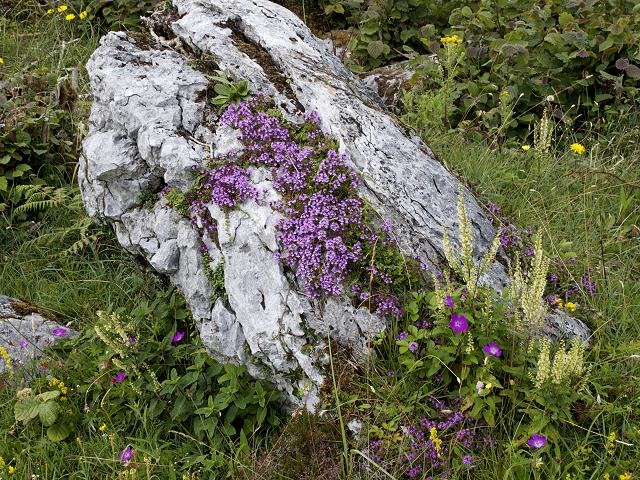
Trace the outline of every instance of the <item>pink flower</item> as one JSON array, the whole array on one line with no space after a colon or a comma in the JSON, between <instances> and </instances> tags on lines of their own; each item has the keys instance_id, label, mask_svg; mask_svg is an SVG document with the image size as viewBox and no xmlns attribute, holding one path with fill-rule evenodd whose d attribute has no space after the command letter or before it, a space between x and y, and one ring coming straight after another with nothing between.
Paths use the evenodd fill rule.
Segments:
<instances>
[{"instance_id":1,"label":"pink flower","mask_svg":"<svg viewBox=\"0 0 640 480\"><path fill-rule=\"evenodd\" d=\"M131 447L127 446L120 454L120 461L124 463L128 463L131 459L133 455L133 451Z\"/></svg>"},{"instance_id":2,"label":"pink flower","mask_svg":"<svg viewBox=\"0 0 640 480\"><path fill-rule=\"evenodd\" d=\"M23 348L27 347L29 345L29 341L23 338L23 339L20 340L20 346Z\"/></svg>"},{"instance_id":3,"label":"pink flower","mask_svg":"<svg viewBox=\"0 0 640 480\"><path fill-rule=\"evenodd\" d=\"M527 443L530 447L535 449L539 449L545 446L547 442L547 438L544 436L534 433L530 438L527 442Z\"/></svg>"},{"instance_id":4,"label":"pink flower","mask_svg":"<svg viewBox=\"0 0 640 480\"><path fill-rule=\"evenodd\" d=\"M181 341L184 337L185 336L185 332L177 331L175 335L172 338L172 343L176 344Z\"/></svg>"},{"instance_id":5,"label":"pink flower","mask_svg":"<svg viewBox=\"0 0 640 480\"><path fill-rule=\"evenodd\" d=\"M456 314L452 314L451 317L450 327L452 328L455 333L465 333L468 329L468 323L467 318L463 315Z\"/></svg>"},{"instance_id":6,"label":"pink flower","mask_svg":"<svg viewBox=\"0 0 640 480\"><path fill-rule=\"evenodd\" d=\"M67 329L60 327L62 328L57 328L53 330L52 331L52 335L59 337L62 337L66 335L67 331Z\"/></svg>"},{"instance_id":7,"label":"pink flower","mask_svg":"<svg viewBox=\"0 0 640 480\"><path fill-rule=\"evenodd\" d=\"M112 377L112 382L115 383L119 383L123 381L126 377L126 373L124 372L120 372L116 377Z\"/></svg>"},{"instance_id":8,"label":"pink flower","mask_svg":"<svg viewBox=\"0 0 640 480\"><path fill-rule=\"evenodd\" d=\"M499 345L493 342L489 342L488 344L483 347L483 352L489 356L499 357L502 355L502 351Z\"/></svg>"}]
</instances>

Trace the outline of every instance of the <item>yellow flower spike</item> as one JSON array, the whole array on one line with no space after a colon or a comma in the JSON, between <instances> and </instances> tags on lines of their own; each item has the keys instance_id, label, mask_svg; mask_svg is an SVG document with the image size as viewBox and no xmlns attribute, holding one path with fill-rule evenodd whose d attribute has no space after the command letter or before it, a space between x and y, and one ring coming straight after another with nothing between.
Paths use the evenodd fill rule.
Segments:
<instances>
[{"instance_id":1,"label":"yellow flower spike","mask_svg":"<svg viewBox=\"0 0 640 480\"><path fill-rule=\"evenodd\" d=\"M527 144L528 145L522 145L521 148L524 152L526 152L530 150L531 146Z\"/></svg>"},{"instance_id":2,"label":"yellow flower spike","mask_svg":"<svg viewBox=\"0 0 640 480\"><path fill-rule=\"evenodd\" d=\"M88 15L87 11L83 11L79 13L79 17L82 21L85 17L86 19L87 13Z\"/></svg>"},{"instance_id":3,"label":"yellow flower spike","mask_svg":"<svg viewBox=\"0 0 640 480\"><path fill-rule=\"evenodd\" d=\"M68 8L69 7L65 5L61 5L57 7L56 11L60 13L66 11Z\"/></svg>"},{"instance_id":4,"label":"yellow flower spike","mask_svg":"<svg viewBox=\"0 0 640 480\"><path fill-rule=\"evenodd\" d=\"M570 145L570 149L575 153L579 155L583 155L586 151L586 149L582 144L578 143L574 143Z\"/></svg>"},{"instance_id":5,"label":"yellow flower spike","mask_svg":"<svg viewBox=\"0 0 640 480\"><path fill-rule=\"evenodd\" d=\"M65 15L65 20L70 21L76 18L76 15L72 13Z\"/></svg>"}]
</instances>

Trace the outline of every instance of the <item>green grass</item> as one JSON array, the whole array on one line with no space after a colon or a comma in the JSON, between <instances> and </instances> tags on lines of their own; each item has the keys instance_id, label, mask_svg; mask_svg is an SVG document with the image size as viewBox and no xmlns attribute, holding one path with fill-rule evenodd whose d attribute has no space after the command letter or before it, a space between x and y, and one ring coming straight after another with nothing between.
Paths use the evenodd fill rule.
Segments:
<instances>
[{"instance_id":1,"label":"green grass","mask_svg":"<svg viewBox=\"0 0 640 480\"><path fill-rule=\"evenodd\" d=\"M75 221L74 215L84 214L59 208L48 211L44 217L36 222L19 225L5 225L0 235L2 262L0 266L0 291L5 295L27 299L54 313L64 322L73 321L76 328L83 328L83 321L90 324L97 310L108 310L118 306L134 307L141 298L149 298L160 283L154 276L145 275L138 264L117 243L111 232L104 230L96 243L75 255L64 253L74 239L44 245L38 238L69 226Z\"/></svg>"}]
</instances>

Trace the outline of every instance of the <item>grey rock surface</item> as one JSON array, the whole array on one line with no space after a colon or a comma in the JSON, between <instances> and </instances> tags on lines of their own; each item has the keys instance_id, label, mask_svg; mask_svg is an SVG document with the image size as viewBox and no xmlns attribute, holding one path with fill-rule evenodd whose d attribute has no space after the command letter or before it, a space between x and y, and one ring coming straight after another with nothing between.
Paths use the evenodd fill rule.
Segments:
<instances>
[{"instance_id":1,"label":"grey rock surface","mask_svg":"<svg viewBox=\"0 0 640 480\"><path fill-rule=\"evenodd\" d=\"M200 328L201 337L210 354L219 361L245 364L253 376L270 379L294 405L315 405L324 377L327 335L361 358L367 355L368 339L385 328L385 321L366 310L354 308L346 297L331 299L322 305L307 296L274 255L278 250L275 227L281 216L264 202L245 201L239 209L226 212L211 204L208 209L217 226L217 242L201 237L193 225L159 198L151 208L138 206L140 196L167 186L185 191L193 184L192 168L203 163L212 150L216 155L241 148L235 130L221 126L206 104L207 79L185 51L200 52L237 77L248 80L252 94L270 95L292 121L304 111L318 111L323 129L336 138L363 179L359 194L393 223L398 242L406 255L418 256L431 266L442 256L442 224L447 228L454 247L457 243L456 195L463 186L435 160L429 148L387 114L378 95L347 71L325 43L316 38L293 13L266 0L172 0L178 14L169 24L176 37L148 47L121 32L106 35L87 65L94 100L78 178L88 214L112 225L123 248L146 259L159 272L167 275L183 293ZM466 194L468 212L473 221L474 237L479 256L488 247L496 233L488 217L470 194ZM221 265L223 269L227 300L211 300L215 292L206 275ZM499 290L507 283L503 266L495 262L484 281ZM261 191L275 194L269 171L257 169L252 178ZM184 46L170 50L167 44Z\"/></svg>"},{"instance_id":2,"label":"grey rock surface","mask_svg":"<svg viewBox=\"0 0 640 480\"><path fill-rule=\"evenodd\" d=\"M74 331L61 325L50 315L30 303L17 299L0 295L0 346L4 348L9 356L12 370L21 369L24 374L25 369L31 369L34 360L43 356L45 348L62 338L67 338L77 335ZM7 366L4 359L0 359L0 374L7 371ZM53 334L56 330L58 335Z\"/></svg>"}]
</instances>

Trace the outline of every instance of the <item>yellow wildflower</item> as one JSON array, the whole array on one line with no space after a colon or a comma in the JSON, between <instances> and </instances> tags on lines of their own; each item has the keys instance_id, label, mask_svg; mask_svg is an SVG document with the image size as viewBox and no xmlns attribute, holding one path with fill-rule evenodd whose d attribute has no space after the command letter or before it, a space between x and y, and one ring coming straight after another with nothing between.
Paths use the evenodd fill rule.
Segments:
<instances>
[{"instance_id":1,"label":"yellow wildflower","mask_svg":"<svg viewBox=\"0 0 640 480\"><path fill-rule=\"evenodd\" d=\"M492 383L487 383L485 387L487 389L485 390L489 390L493 387Z\"/></svg>"},{"instance_id":2,"label":"yellow wildflower","mask_svg":"<svg viewBox=\"0 0 640 480\"><path fill-rule=\"evenodd\" d=\"M438 454L439 457L440 453L442 446L442 441L438 436L437 429L433 426L430 430L430 440L433 442L434 448Z\"/></svg>"},{"instance_id":3,"label":"yellow wildflower","mask_svg":"<svg viewBox=\"0 0 640 480\"><path fill-rule=\"evenodd\" d=\"M76 18L76 15L72 13L65 15L65 20L70 21Z\"/></svg>"},{"instance_id":4,"label":"yellow wildflower","mask_svg":"<svg viewBox=\"0 0 640 480\"><path fill-rule=\"evenodd\" d=\"M462 43L462 39L458 37L458 36L454 34L455 35L449 36L441 37L440 41L444 44L447 44L458 45Z\"/></svg>"},{"instance_id":5,"label":"yellow wildflower","mask_svg":"<svg viewBox=\"0 0 640 480\"><path fill-rule=\"evenodd\" d=\"M1 56L0 58L0 64L3 64L4 62L4 60Z\"/></svg>"},{"instance_id":6,"label":"yellow wildflower","mask_svg":"<svg viewBox=\"0 0 640 480\"><path fill-rule=\"evenodd\" d=\"M583 155L584 154L586 150L584 146L582 144L578 143L574 143L570 145L570 149L575 153L579 155Z\"/></svg>"},{"instance_id":7,"label":"yellow wildflower","mask_svg":"<svg viewBox=\"0 0 640 480\"><path fill-rule=\"evenodd\" d=\"M526 152L530 150L531 146L527 144L528 145L523 145L522 144L521 149Z\"/></svg>"},{"instance_id":8,"label":"yellow wildflower","mask_svg":"<svg viewBox=\"0 0 640 480\"><path fill-rule=\"evenodd\" d=\"M57 7L57 12L63 12L67 10L68 8L69 7L65 5L61 5Z\"/></svg>"},{"instance_id":9,"label":"yellow wildflower","mask_svg":"<svg viewBox=\"0 0 640 480\"><path fill-rule=\"evenodd\" d=\"M83 11L79 13L79 17L82 21L87 15L87 11Z\"/></svg>"},{"instance_id":10,"label":"yellow wildflower","mask_svg":"<svg viewBox=\"0 0 640 480\"><path fill-rule=\"evenodd\" d=\"M566 302L564 305L564 309L569 310L572 312L575 312L577 307L577 306L575 303L571 302Z\"/></svg>"},{"instance_id":11,"label":"yellow wildflower","mask_svg":"<svg viewBox=\"0 0 640 480\"><path fill-rule=\"evenodd\" d=\"M49 14L51 14L55 12L55 9L51 8L49 9L48 9L46 13Z\"/></svg>"},{"instance_id":12,"label":"yellow wildflower","mask_svg":"<svg viewBox=\"0 0 640 480\"><path fill-rule=\"evenodd\" d=\"M15 473L16 469L15 467L11 466L9 466L8 469L8 473L11 474Z\"/></svg>"},{"instance_id":13,"label":"yellow wildflower","mask_svg":"<svg viewBox=\"0 0 640 480\"><path fill-rule=\"evenodd\" d=\"M10 370L13 368L11 363L11 359L6 350L1 345L0 348L0 357L4 358L5 366L6 370Z\"/></svg>"},{"instance_id":14,"label":"yellow wildflower","mask_svg":"<svg viewBox=\"0 0 640 480\"><path fill-rule=\"evenodd\" d=\"M0 467L4 466L5 465L5 461L3 457L1 455L0 458Z\"/></svg>"},{"instance_id":15,"label":"yellow wildflower","mask_svg":"<svg viewBox=\"0 0 640 480\"><path fill-rule=\"evenodd\" d=\"M101 432L105 432L107 429L107 428L106 424L102 424L99 428L100 433Z\"/></svg>"},{"instance_id":16,"label":"yellow wildflower","mask_svg":"<svg viewBox=\"0 0 640 480\"><path fill-rule=\"evenodd\" d=\"M632 480L633 477L631 473L630 472L626 472L623 474L619 475L619 480Z\"/></svg>"}]
</instances>

